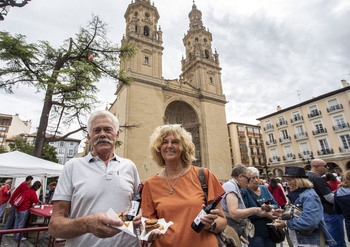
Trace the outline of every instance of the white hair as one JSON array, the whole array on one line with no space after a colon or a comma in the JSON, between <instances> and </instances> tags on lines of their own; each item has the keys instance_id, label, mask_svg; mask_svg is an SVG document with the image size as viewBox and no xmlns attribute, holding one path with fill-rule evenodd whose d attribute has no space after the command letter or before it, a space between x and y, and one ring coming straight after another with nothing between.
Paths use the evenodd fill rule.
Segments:
<instances>
[{"instance_id":1,"label":"white hair","mask_svg":"<svg viewBox=\"0 0 350 247\"><path fill-rule=\"evenodd\" d=\"M256 174L254 173L258 174L259 177L260 173L258 169L254 167L247 167L247 168L252 174Z\"/></svg>"},{"instance_id":2,"label":"white hair","mask_svg":"<svg viewBox=\"0 0 350 247\"><path fill-rule=\"evenodd\" d=\"M118 132L119 130L119 121L117 117L115 116L110 112L106 110L100 110L93 112L90 116L88 120L87 130L90 135L91 135L92 122L97 118L100 117L105 116L110 118L113 122L115 127L115 131Z\"/></svg>"}]
</instances>

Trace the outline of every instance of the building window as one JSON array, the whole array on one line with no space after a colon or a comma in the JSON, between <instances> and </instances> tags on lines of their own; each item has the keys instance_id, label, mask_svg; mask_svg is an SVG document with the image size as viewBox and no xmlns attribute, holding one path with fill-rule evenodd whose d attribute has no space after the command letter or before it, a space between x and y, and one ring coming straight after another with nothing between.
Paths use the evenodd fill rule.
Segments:
<instances>
[{"instance_id":1,"label":"building window","mask_svg":"<svg viewBox=\"0 0 350 247\"><path fill-rule=\"evenodd\" d=\"M278 120L279 126L285 125L286 123L286 122L283 116L279 117L278 116Z\"/></svg>"},{"instance_id":2,"label":"building window","mask_svg":"<svg viewBox=\"0 0 350 247\"><path fill-rule=\"evenodd\" d=\"M300 143L300 148L302 157L305 158L309 158L311 157L310 153L311 154L307 143L305 141L304 143Z\"/></svg>"},{"instance_id":3,"label":"building window","mask_svg":"<svg viewBox=\"0 0 350 247\"><path fill-rule=\"evenodd\" d=\"M284 146L284 151L286 160L290 160L293 159L293 155L292 151L291 146Z\"/></svg>"},{"instance_id":4,"label":"building window","mask_svg":"<svg viewBox=\"0 0 350 247\"><path fill-rule=\"evenodd\" d=\"M148 26L144 26L144 36L149 36L149 27Z\"/></svg>"},{"instance_id":5,"label":"building window","mask_svg":"<svg viewBox=\"0 0 350 247\"><path fill-rule=\"evenodd\" d=\"M244 130L244 126L238 126L238 131L244 132L245 128Z\"/></svg>"},{"instance_id":6,"label":"building window","mask_svg":"<svg viewBox=\"0 0 350 247\"><path fill-rule=\"evenodd\" d=\"M345 151L349 152L350 150L350 135L348 134L344 135L341 135L340 138L342 144L344 149L345 149Z\"/></svg>"},{"instance_id":7,"label":"building window","mask_svg":"<svg viewBox=\"0 0 350 247\"><path fill-rule=\"evenodd\" d=\"M302 118L299 111L295 112L293 112L292 115L292 121L294 122L303 120L302 119Z\"/></svg>"},{"instance_id":8,"label":"building window","mask_svg":"<svg viewBox=\"0 0 350 247\"><path fill-rule=\"evenodd\" d=\"M295 127L296 137L297 139L301 138L306 137L306 135L304 129L302 125L299 125Z\"/></svg>"},{"instance_id":9,"label":"building window","mask_svg":"<svg viewBox=\"0 0 350 247\"><path fill-rule=\"evenodd\" d=\"M288 132L285 128L285 130L282 130L281 133L281 138L284 140L290 139L289 138Z\"/></svg>"},{"instance_id":10,"label":"building window","mask_svg":"<svg viewBox=\"0 0 350 247\"><path fill-rule=\"evenodd\" d=\"M62 148L59 149L59 154L64 154L64 149Z\"/></svg>"},{"instance_id":11,"label":"building window","mask_svg":"<svg viewBox=\"0 0 350 247\"><path fill-rule=\"evenodd\" d=\"M315 131L313 132L316 134L324 133L325 132L324 129L323 125L321 121L316 121L312 124L314 124Z\"/></svg>"},{"instance_id":12,"label":"building window","mask_svg":"<svg viewBox=\"0 0 350 247\"><path fill-rule=\"evenodd\" d=\"M268 138L270 143L274 143L274 139L275 141L273 133L269 133L271 134L268 134Z\"/></svg>"},{"instance_id":13,"label":"building window","mask_svg":"<svg viewBox=\"0 0 350 247\"><path fill-rule=\"evenodd\" d=\"M320 112L318 110L316 105L309 107L309 112L310 112L309 116L312 117L314 117L320 115Z\"/></svg>"},{"instance_id":14,"label":"building window","mask_svg":"<svg viewBox=\"0 0 350 247\"><path fill-rule=\"evenodd\" d=\"M60 146L63 147L64 146L64 142L62 141L60 141Z\"/></svg>"},{"instance_id":15,"label":"building window","mask_svg":"<svg viewBox=\"0 0 350 247\"><path fill-rule=\"evenodd\" d=\"M319 142L319 146L320 144L321 151L328 150L331 148L329 147L327 139L320 139Z\"/></svg>"},{"instance_id":16,"label":"building window","mask_svg":"<svg viewBox=\"0 0 350 247\"><path fill-rule=\"evenodd\" d=\"M148 65L149 63L149 59L150 58L146 57L145 56L144 63Z\"/></svg>"},{"instance_id":17,"label":"building window","mask_svg":"<svg viewBox=\"0 0 350 247\"><path fill-rule=\"evenodd\" d=\"M249 133L253 133L253 128L252 127L248 127L247 130Z\"/></svg>"},{"instance_id":18,"label":"building window","mask_svg":"<svg viewBox=\"0 0 350 247\"><path fill-rule=\"evenodd\" d=\"M271 123L271 121L266 121L265 124L265 131L272 129L273 129L273 127Z\"/></svg>"},{"instance_id":19,"label":"building window","mask_svg":"<svg viewBox=\"0 0 350 247\"><path fill-rule=\"evenodd\" d=\"M70 142L71 147L73 144L74 146L74 142Z\"/></svg>"},{"instance_id":20,"label":"building window","mask_svg":"<svg viewBox=\"0 0 350 247\"><path fill-rule=\"evenodd\" d=\"M333 100L329 100L328 103L329 106L328 111L329 112L335 111L341 109L341 105L338 103L337 99L331 99Z\"/></svg>"},{"instance_id":21,"label":"building window","mask_svg":"<svg viewBox=\"0 0 350 247\"><path fill-rule=\"evenodd\" d=\"M0 131L6 132L6 127L2 126L0 127Z\"/></svg>"},{"instance_id":22,"label":"building window","mask_svg":"<svg viewBox=\"0 0 350 247\"><path fill-rule=\"evenodd\" d=\"M334 127L335 130L343 129L347 127L347 126L344 119L342 115L338 115L340 116L336 116L333 118L335 126Z\"/></svg>"},{"instance_id":23,"label":"building window","mask_svg":"<svg viewBox=\"0 0 350 247\"><path fill-rule=\"evenodd\" d=\"M73 154L73 150L69 150L69 155L72 156Z\"/></svg>"}]
</instances>

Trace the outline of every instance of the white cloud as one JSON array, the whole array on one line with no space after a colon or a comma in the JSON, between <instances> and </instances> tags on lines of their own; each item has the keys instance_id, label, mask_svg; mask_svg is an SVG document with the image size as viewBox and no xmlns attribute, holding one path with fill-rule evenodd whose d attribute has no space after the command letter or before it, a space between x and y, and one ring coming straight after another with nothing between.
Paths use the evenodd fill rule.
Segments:
<instances>
[{"instance_id":1,"label":"white cloud","mask_svg":"<svg viewBox=\"0 0 350 247\"><path fill-rule=\"evenodd\" d=\"M284 0L237 0L233 1L221 0L196 0L196 6L202 13L203 24L213 35L212 46L219 54L224 92L229 102L226 106L227 121L244 122L253 124L257 123L256 118L275 112L278 104L283 108L299 103L298 91L299 89L301 101L341 88L340 79L349 79L350 30L347 25L350 21L350 2L346 0L310 0L306 1ZM64 40L78 32L80 27L86 26L93 13L100 16L110 26L109 38L119 44L125 31L125 23L124 14L130 1L85 0L85 2L64 0L56 1L36 0L21 8L12 8L1 24L3 31L26 34L29 41L47 40L56 47L60 46ZM153 1L160 15L159 24L163 32L163 75L165 79L176 79L181 73L181 58L185 51L182 40L189 27L188 13L192 10L192 1L184 0L173 1L169 0ZM20 113L20 117L29 116L36 124L40 115L42 98L30 91L23 90L12 95L6 95L0 91L1 102L0 112L11 114ZM113 82L101 82L99 97L102 103L99 107L104 108L107 102L112 103L114 99L115 86Z\"/></svg>"}]
</instances>

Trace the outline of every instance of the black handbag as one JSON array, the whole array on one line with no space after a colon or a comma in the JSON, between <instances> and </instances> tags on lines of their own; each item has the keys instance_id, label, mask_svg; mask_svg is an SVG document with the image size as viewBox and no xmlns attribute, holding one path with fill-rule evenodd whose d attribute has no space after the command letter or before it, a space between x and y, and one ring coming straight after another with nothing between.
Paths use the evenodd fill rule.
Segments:
<instances>
[{"instance_id":1,"label":"black handbag","mask_svg":"<svg viewBox=\"0 0 350 247\"><path fill-rule=\"evenodd\" d=\"M281 228L276 229L273 225L267 225L268 230L269 234L270 237L272 241L276 243L280 243L284 241L285 237L285 231ZM261 207L260 203L256 200L256 198L250 190L248 189L249 194L251 195L257 205L257 206Z\"/></svg>"},{"instance_id":2,"label":"black handbag","mask_svg":"<svg viewBox=\"0 0 350 247\"><path fill-rule=\"evenodd\" d=\"M272 241L276 243L280 243L284 241L285 237L285 231L281 228L276 229L273 225L267 225L268 229L269 235Z\"/></svg>"}]
</instances>

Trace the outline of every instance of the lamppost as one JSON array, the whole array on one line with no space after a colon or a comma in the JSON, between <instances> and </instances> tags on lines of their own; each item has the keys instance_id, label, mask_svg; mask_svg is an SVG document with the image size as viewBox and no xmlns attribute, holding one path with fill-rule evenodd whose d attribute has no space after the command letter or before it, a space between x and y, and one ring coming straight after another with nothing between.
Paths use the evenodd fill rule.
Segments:
<instances>
[{"instance_id":1,"label":"lamppost","mask_svg":"<svg viewBox=\"0 0 350 247\"><path fill-rule=\"evenodd\" d=\"M305 168L305 170L309 170L307 171L311 170L311 162L314 158L312 153L311 155L308 155L307 158L308 159L302 158L302 161L306 164L307 164Z\"/></svg>"},{"instance_id":2,"label":"lamppost","mask_svg":"<svg viewBox=\"0 0 350 247\"><path fill-rule=\"evenodd\" d=\"M13 7L22 7L26 5L30 0L0 0L0 21L4 20L4 15L5 17L8 13L10 8Z\"/></svg>"}]
</instances>

